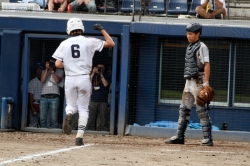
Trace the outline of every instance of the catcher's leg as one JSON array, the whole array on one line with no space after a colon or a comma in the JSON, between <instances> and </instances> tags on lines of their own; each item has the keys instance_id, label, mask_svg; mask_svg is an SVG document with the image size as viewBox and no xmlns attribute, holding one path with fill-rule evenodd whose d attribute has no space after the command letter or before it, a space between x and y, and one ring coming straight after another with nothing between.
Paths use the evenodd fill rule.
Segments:
<instances>
[{"instance_id":1,"label":"catcher's leg","mask_svg":"<svg viewBox=\"0 0 250 166\"><path fill-rule=\"evenodd\" d=\"M210 120L209 113L208 115L208 111L205 107L197 105L196 107L196 111L200 119L200 121L202 128L204 139L202 141L202 145L209 146L213 146L212 132L211 131L212 124Z\"/></svg>"},{"instance_id":2,"label":"catcher's leg","mask_svg":"<svg viewBox=\"0 0 250 166\"><path fill-rule=\"evenodd\" d=\"M184 144L185 140L184 142L186 128L187 128L190 117L190 110L184 105L180 105L179 113L178 126L176 136L171 137L170 140L165 141L165 143L174 144Z\"/></svg>"}]
</instances>

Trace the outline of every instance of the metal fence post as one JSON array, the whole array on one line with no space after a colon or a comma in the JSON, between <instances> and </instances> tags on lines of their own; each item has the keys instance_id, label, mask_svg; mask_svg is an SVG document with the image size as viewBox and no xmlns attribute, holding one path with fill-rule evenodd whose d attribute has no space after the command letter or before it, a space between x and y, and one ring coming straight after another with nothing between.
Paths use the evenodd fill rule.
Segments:
<instances>
[{"instance_id":1,"label":"metal fence post","mask_svg":"<svg viewBox=\"0 0 250 166\"><path fill-rule=\"evenodd\" d=\"M7 98L5 97L2 98L1 114L1 129L5 129L13 127L12 126L12 104L14 101L14 99L10 97ZM8 106L8 110L7 108Z\"/></svg>"}]
</instances>

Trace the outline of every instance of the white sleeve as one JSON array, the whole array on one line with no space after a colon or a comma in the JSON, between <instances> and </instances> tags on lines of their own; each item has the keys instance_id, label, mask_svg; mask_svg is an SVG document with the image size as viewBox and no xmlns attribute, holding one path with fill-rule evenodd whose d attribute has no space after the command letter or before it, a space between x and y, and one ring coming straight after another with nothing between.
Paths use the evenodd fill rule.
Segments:
<instances>
[{"instance_id":1,"label":"white sleeve","mask_svg":"<svg viewBox=\"0 0 250 166\"><path fill-rule=\"evenodd\" d=\"M92 49L93 52L97 51L101 52L104 46L105 41L95 38L92 38L92 47L93 51Z\"/></svg>"},{"instance_id":2,"label":"white sleeve","mask_svg":"<svg viewBox=\"0 0 250 166\"><path fill-rule=\"evenodd\" d=\"M62 47L63 49L62 43L61 43L52 56L54 58L58 60L63 61L64 56L63 51Z\"/></svg>"},{"instance_id":3,"label":"white sleeve","mask_svg":"<svg viewBox=\"0 0 250 166\"><path fill-rule=\"evenodd\" d=\"M201 44L199 51L199 58L202 64L206 63L204 62L209 62L209 51L206 45L202 43Z\"/></svg>"}]
</instances>

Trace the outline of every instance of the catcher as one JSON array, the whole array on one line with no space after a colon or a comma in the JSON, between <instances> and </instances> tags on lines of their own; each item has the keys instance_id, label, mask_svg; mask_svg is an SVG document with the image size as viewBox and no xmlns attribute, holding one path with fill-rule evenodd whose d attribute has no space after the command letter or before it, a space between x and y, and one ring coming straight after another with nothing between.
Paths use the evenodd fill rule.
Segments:
<instances>
[{"instance_id":1,"label":"catcher","mask_svg":"<svg viewBox=\"0 0 250 166\"><path fill-rule=\"evenodd\" d=\"M209 51L206 45L199 40L202 30L202 26L198 23L190 23L186 28L186 33L188 42L190 43L186 49L185 62L184 77L186 81L182 96L182 100L181 104L179 108L179 113L178 126L176 136L171 137L170 139L165 141L166 144L184 144L185 140L185 132L189 122L190 118L190 112L193 105L196 100L196 111L200 120L202 128L204 138L202 141L202 145L209 146L213 146L213 142L211 130L211 123L208 111L210 110L208 106L214 95L213 89L209 85L210 70L209 55Z\"/></svg>"}]
</instances>

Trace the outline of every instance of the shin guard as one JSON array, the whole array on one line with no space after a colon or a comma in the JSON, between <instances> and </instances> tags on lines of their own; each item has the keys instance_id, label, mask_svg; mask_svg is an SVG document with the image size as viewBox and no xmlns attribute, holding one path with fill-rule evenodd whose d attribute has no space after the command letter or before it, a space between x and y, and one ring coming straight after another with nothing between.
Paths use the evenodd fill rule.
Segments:
<instances>
[{"instance_id":1,"label":"shin guard","mask_svg":"<svg viewBox=\"0 0 250 166\"><path fill-rule=\"evenodd\" d=\"M188 124L190 117L190 110L185 107L187 106L183 105L180 105L179 113L178 126L177 130L177 134L176 134L178 138L184 138L185 136L185 132L188 125Z\"/></svg>"},{"instance_id":2,"label":"shin guard","mask_svg":"<svg viewBox=\"0 0 250 166\"><path fill-rule=\"evenodd\" d=\"M201 123L203 133L204 139L208 140L212 140L212 131L211 133L212 128L212 124L210 120L209 113L208 115L208 110L204 107L200 106L196 106L196 111L200 119L200 125Z\"/></svg>"}]
</instances>

